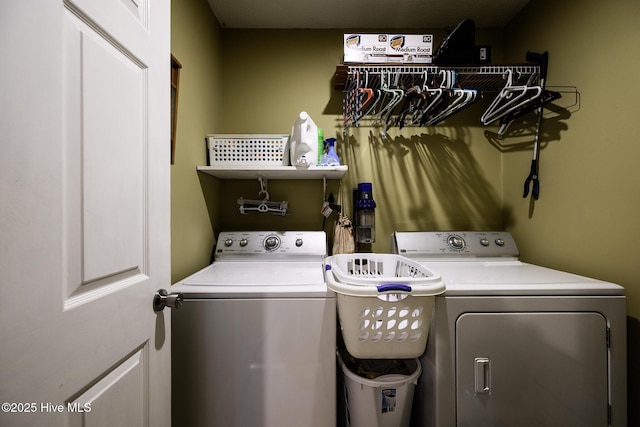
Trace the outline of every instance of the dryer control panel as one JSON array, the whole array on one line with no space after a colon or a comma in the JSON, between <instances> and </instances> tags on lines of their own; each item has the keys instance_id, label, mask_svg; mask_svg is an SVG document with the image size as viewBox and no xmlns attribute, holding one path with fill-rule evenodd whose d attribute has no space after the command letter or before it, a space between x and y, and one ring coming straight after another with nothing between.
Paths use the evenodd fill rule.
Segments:
<instances>
[{"instance_id":1,"label":"dryer control panel","mask_svg":"<svg viewBox=\"0 0 640 427\"><path fill-rule=\"evenodd\" d=\"M392 236L391 246L394 253L412 258L447 257L459 257L463 256L474 257L518 257L519 253L514 240L510 233L503 231L438 231L436 232L395 232Z\"/></svg>"},{"instance_id":2,"label":"dryer control panel","mask_svg":"<svg viewBox=\"0 0 640 427\"><path fill-rule=\"evenodd\" d=\"M228 259L236 257L244 259L248 257L263 257L268 259L285 257L293 259L325 257L327 253L326 234L320 231L235 231L233 232L221 232L218 237L215 252L215 259Z\"/></svg>"}]
</instances>

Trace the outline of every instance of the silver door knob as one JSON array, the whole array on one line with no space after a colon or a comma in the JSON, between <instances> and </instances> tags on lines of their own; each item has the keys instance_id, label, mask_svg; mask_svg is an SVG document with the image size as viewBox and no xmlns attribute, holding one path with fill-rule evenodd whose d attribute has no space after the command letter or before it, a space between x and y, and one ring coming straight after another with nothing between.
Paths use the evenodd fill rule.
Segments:
<instances>
[{"instance_id":1,"label":"silver door knob","mask_svg":"<svg viewBox=\"0 0 640 427\"><path fill-rule=\"evenodd\" d=\"M174 293L170 294L164 289L159 289L154 295L153 303L153 307L154 311L158 312L162 311L166 307L175 309L179 309L182 305L183 301L183 297L182 293Z\"/></svg>"}]
</instances>

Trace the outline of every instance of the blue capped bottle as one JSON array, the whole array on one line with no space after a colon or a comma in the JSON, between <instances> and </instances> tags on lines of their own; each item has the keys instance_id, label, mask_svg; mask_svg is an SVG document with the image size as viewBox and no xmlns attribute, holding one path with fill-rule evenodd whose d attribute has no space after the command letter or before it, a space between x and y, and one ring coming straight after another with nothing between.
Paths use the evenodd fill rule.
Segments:
<instances>
[{"instance_id":1,"label":"blue capped bottle","mask_svg":"<svg viewBox=\"0 0 640 427\"><path fill-rule=\"evenodd\" d=\"M366 244L375 242L375 211L376 205L372 195L372 184L368 182L358 184L358 197L355 202L356 220L356 239L358 243L364 243Z\"/></svg>"}]
</instances>

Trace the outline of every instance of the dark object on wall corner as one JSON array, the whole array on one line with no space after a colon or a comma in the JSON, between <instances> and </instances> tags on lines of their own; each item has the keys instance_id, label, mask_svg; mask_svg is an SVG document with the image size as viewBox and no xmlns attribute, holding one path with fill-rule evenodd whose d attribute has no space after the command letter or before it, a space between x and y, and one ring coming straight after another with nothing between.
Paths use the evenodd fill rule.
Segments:
<instances>
[{"instance_id":1,"label":"dark object on wall corner","mask_svg":"<svg viewBox=\"0 0 640 427\"><path fill-rule=\"evenodd\" d=\"M475 22L470 19L466 19L458 24L443 40L437 49L434 56L433 63L439 65L456 65L479 64L491 63L491 50L490 46L475 46Z\"/></svg>"},{"instance_id":2,"label":"dark object on wall corner","mask_svg":"<svg viewBox=\"0 0 640 427\"><path fill-rule=\"evenodd\" d=\"M491 46L489 45L479 45L475 47L476 49L476 54L477 64L491 64Z\"/></svg>"}]
</instances>

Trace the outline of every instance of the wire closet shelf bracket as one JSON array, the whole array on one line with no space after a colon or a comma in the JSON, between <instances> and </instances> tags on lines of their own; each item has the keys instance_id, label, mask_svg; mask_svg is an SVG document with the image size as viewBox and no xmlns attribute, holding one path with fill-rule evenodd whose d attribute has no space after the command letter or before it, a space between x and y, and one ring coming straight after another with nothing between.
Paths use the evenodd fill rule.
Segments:
<instances>
[{"instance_id":1,"label":"wire closet shelf bracket","mask_svg":"<svg viewBox=\"0 0 640 427\"><path fill-rule=\"evenodd\" d=\"M392 125L401 128L408 126L432 126L437 124L483 98L493 99L494 103L501 101L500 105L531 102L540 96L540 91L532 92L540 87L541 67L537 64L517 65L449 66L423 65L339 65L336 71L335 88L344 92L343 109L344 135L348 135L349 127L370 126L383 127L383 135ZM490 121L496 120L500 116L492 115Z\"/></svg>"}]
</instances>

